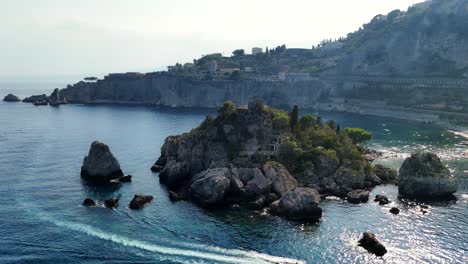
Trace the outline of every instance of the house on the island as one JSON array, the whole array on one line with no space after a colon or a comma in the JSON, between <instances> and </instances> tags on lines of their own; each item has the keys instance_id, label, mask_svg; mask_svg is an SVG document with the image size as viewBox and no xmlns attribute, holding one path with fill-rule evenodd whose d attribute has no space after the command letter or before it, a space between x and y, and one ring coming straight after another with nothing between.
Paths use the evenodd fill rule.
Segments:
<instances>
[{"instance_id":1,"label":"house on the island","mask_svg":"<svg viewBox=\"0 0 468 264\"><path fill-rule=\"evenodd\" d=\"M291 82L298 81L303 81L310 80L310 75L309 73L291 72L280 72L278 75L279 80L286 81L293 81Z\"/></svg>"},{"instance_id":2,"label":"house on the island","mask_svg":"<svg viewBox=\"0 0 468 264\"><path fill-rule=\"evenodd\" d=\"M244 67L244 71L247 72L252 72L255 70L251 67L247 66L248 67Z\"/></svg>"},{"instance_id":3,"label":"house on the island","mask_svg":"<svg viewBox=\"0 0 468 264\"><path fill-rule=\"evenodd\" d=\"M252 50L252 55L256 55L262 53L263 53L263 49L258 47L253 47Z\"/></svg>"},{"instance_id":4,"label":"house on the island","mask_svg":"<svg viewBox=\"0 0 468 264\"><path fill-rule=\"evenodd\" d=\"M217 72L218 68L218 66L217 61L211 61L209 65L209 69L210 73L214 73Z\"/></svg>"}]
</instances>

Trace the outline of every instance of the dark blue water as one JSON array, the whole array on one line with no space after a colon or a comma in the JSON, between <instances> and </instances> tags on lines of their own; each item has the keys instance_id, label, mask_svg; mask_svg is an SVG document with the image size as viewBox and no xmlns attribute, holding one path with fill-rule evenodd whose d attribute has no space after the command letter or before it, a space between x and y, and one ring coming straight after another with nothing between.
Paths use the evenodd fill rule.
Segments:
<instances>
[{"instance_id":1,"label":"dark blue water","mask_svg":"<svg viewBox=\"0 0 468 264\"><path fill-rule=\"evenodd\" d=\"M0 263L241 263L299 261L317 263L468 263L468 161L466 149L456 144L463 140L453 134L433 126L398 120L354 115L325 113L324 117L337 119L341 126L359 126L373 131L376 137L369 145L386 151L390 156L379 162L398 167L405 155L416 149L426 148L436 151L460 178L461 186L455 202L430 204L429 214L422 215L418 205L398 201L396 186L383 186L375 189L372 195L383 192L394 202L390 205L382 207L372 202L361 205L351 205L342 201L326 200L321 203L325 215L320 223L307 225L291 222L259 212L241 212L234 210L206 211L187 202L171 203L164 187L160 185L156 174L152 174L149 169L159 155L165 136L186 132L200 123L209 111L195 110L156 109L143 107L66 105L56 108L47 106L37 107L29 104L0 102ZM134 175L133 182L113 190L93 189L82 184L79 173L83 158L94 140L100 140L108 144L120 163L125 173ZM373 257L357 246L357 241L364 231L373 231L389 251L383 258ZM102 200L118 194L122 195L121 203L117 210L102 208L85 208L80 205L85 197ZM155 196L154 202L140 211L129 210L127 206L136 191ZM402 214L395 216L388 212L391 206L399 206ZM33 92L17 91L21 95L28 95Z\"/></svg>"}]
</instances>

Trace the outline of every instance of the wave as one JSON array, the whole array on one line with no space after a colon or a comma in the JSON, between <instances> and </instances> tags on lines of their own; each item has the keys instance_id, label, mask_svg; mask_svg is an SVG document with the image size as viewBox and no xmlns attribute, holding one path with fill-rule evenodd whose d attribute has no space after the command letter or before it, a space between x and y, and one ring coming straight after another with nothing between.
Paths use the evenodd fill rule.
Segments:
<instances>
[{"instance_id":1,"label":"wave","mask_svg":"<svg viewBox=\"0 0 468 264\"><path fill-rule=\"evenodd\" d=\"M234 249L227 249L219 247L199 244L193 244L185 242L179 243L188 248L180 248L168 246L164 246L130 238L116 234L110 233L89 225L75 222L55 219L43 213L34 212L38 218L51 223L57 226L109 241L128 247L136 248L155 253L162 254L164 259L180 262L193 262L193 259L200 259L212 262L237 263L305 263L305 261L288 258L274 256L253 251Z\"/></svg>"}]
</instances>

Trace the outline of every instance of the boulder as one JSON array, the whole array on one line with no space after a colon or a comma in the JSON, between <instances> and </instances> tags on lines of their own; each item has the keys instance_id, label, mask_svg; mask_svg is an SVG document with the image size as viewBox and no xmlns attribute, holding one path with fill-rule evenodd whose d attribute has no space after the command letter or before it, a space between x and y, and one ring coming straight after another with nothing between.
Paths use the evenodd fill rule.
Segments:
<instances>
[{"instance_id":1,"label":"boulder","mask_svg":"<svg viewBox=\"0 0 468 264\"><path fill-rule=\"evenodd\" d=\"M398 208L394 207L393 207L388 211L393 214L398 215L400 211Z\"/></svg>"},{"instance_id":2,"label":"boulder","mask_svg":"<svg viewBox=\"0 0 468 264\"><path fill-rule=\"evenodd\" d=\"M368 201L370 192L365 190L353 190L347 194L347 199L349 203L353 203L356 204L360 203L364 203Z\"/></svg>"},{"instance_id":3,"label":"boulder","mask_svg":"<svg viewBox=\"0 0 468 264\"><path fill-rule=\"evenodd\" d=\"M28 97L27 96L24 100L23 98L23 102L32 103L37 102L35 101L42 102L47 102L48 100L48 96L45 94L41 94L43 95L35 95Z\"/></svg>"},{"instance_id":4,"label":"boulder","mask_svg":"<svg viewBox=\"0 0 468 264\"><path fill-rule=\"evenodd\" d=\"M113 197L113 198L105 200L104 203L105 207L110 208L112 209L117 207L119 203L120 198L117 197Z\"/></svg>"},{"instance_id":5,"label":"boulder","mask_svg":"<svg viewBox=\"0 0 468 264\"><path fill-rule=\"evenodd\" d=\"M278 195L281 196L297 187L297 181L290 174L285 167L281 164L277 162L270 162L272 161L266 163L263 167L264 175L268 179L272 182L272 191Z\"/></svg>"},{"instance_id":6,"label":"boulder","mask_svg":"<svg viewBox=\"0 0 468 264\"><path fill-rule=\"evenodd\" d=\"M421 152L413 155L404 161L399 171L399 194L406 197L413 198L440 198L452 196L458 189L458 184L455 178L451 174L447 167L444 166L439 158L435 154L427 152Z\"/></svg>"},{"instance_id":7,"label":"boulder","mask_svg":"<svg viewBox=\"0 0 468 264\"><path fill-rule=\"evenodd\" d=\"M21 101L21 99L15 95L11 94L6 95L3 99L3 101L8 102L16 102Z\"/></svg>"},{"instance_id":8,"label":"boulder","mask_svg":"<svg viewBox=\"0 0 468 264\"><path fill-rule=\"evenodd\" d=\"M117 179L124 176L119 163L112 153L107 145L98 141L96 141L91 144L91 147L88 156L84 157L83 165L81 168L81 176L86 180L93 183L106 183L113 179Z\"/></svg>"},{"instance_id":9,"label":"boulder","mask_svg":"<svg viewBox=\"0 0 468 264\"><path fill-rule=\"evenodd\" d=\"M342 166L337 170L333 176L336 185L334 190L331 190L334 195L340 196L344 196L352 190L365 188L365 181L366 177L363 172L356 171L350 168Z\"/></svg>"},{"instance_id":10,"label":"boulder","mask_svg":"<svg viewBox=\"0 0 468 264\"><path fill-rule=\"evenodd\" d=\"M134 197L131 201L129 205L129 208L134 210L137 209L142 209L145 205L153 200L153 196L147 195L137 194L136 193Z\"/></svg>"},{"instance_id":11,"label":"boulder","mask_svg":"<svg viewBox=\"0 0 468 264\"><path fill-rule=\"evenodd\" d=\"M219 204L223 202L228 191L230 186L230 178L229 174L232 172L227 168L213 168L201 172L193 176L190 183L189 192L192 199L198 204L202 206L209 206Z\"/></svg>"},{"instance_id":12,"label":"boulder","mask_svg":"<svg viewBox=\"0 0 468 264\"><path fill-rule=\"evenodd\" d=\"M376 195L374 199L374 202L379 202L379 205L385 205L390 203L390 201L386 196L380 195Z\"/></svg>"},{"instance_id":13,"label":"boulder","mask_svg":"<svg viewBox=\"0 0 468 264\"><path fill-rule=\"evenodd\" d=\"M381 183L396 183L398 180L398 172L395 170L384 166L379 164L378 164L374 166L374 172L379 179L383 182Z\"/></svg>"},{"instance_id":14,"label":"boulder","mask_svg":"<svg viewBox=\"0 0 468 264\"><path fill-rule=\"evenodd\" d=\"M174 160L170 160L164 167L164 169L160 172L159 176L161 183L163 183L167 185L170 189L176 189L182 185L187 181L188 181L189 176L189 172L187 166L187 164L182 162L178 162Z\"/></svg>"},{"instance_id":15,"label":"boulder","mask_svg":"<svg viewBox=\"0 0 468 264\"><path fill-rule=\"evenodd\" d=\"M296 189L285 194L278 200L274 202L270 205L271 210L274 214L286 217L292 220L311 220L315 221L321 218L322 214L322 210L319 205L320 203L320 197L319 193L315 190L310 188L296 188Z\"/></svg>"},{"instance_id":16,"label":"boulder","mask_svg":"<svg viewBox=\"0 0 468 264\"><path fill-rule=\"evenodd\" d=\"M376 239L375 234L368 232L364 233L363 232L363 236L358 242L358 246L362 247L371 253L372 253L378 256L382 256L386 254L387 252L386 248Z\"/></svg>"},{"instance_id":17,"label":"boulder","mask_svg":"<svg viewBox=\"0 0 468 264\"><path fill-rule=\"evenodd\" d=\"M83 201L82 205L85 206L89 207L92 206L96 206L96 205L95 201L89 198L87 198Z\"/></svg>"},{"instance_id":18,"label":"boulder","mask_svg":"<svg viewBox=\"0 0 468 264\"><path fill-rule=\"evenodd\" d=\"M260 196L269 194L271 190L272 185L272 181L266 177L260 170L256 168L246 169L240 170L240 173L246 173L238 176L245 181L245 189L244 196L246 200L255 200Z\"/></svg>"}]
</instances>

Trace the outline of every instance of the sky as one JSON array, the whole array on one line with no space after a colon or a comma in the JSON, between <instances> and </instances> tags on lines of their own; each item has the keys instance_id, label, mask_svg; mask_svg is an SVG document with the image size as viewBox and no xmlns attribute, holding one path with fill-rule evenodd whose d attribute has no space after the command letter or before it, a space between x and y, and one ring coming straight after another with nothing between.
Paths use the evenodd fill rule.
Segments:
<instances>
[{"instance_id":1,"label":"sky","mask_svg":"<svg viewBox=\"0 0 468 264\"><path fill-rule=\"evenodd\" d=\"M64 78L92 76L102 77L105 73L135 71L148 72L166 69L167 65L192 61L204 54L220 52L227 56L240 47L249 53L252 47L273 47L284 44L290 48L309 48L323 39L336 38L357 30L363 24L369 22L376 14L386 14L395 9L405 10L421 0L240 0L233 1L219 0L42 0L0 0L0 81L27 78Z\"/></svg>"}]
</instances>

